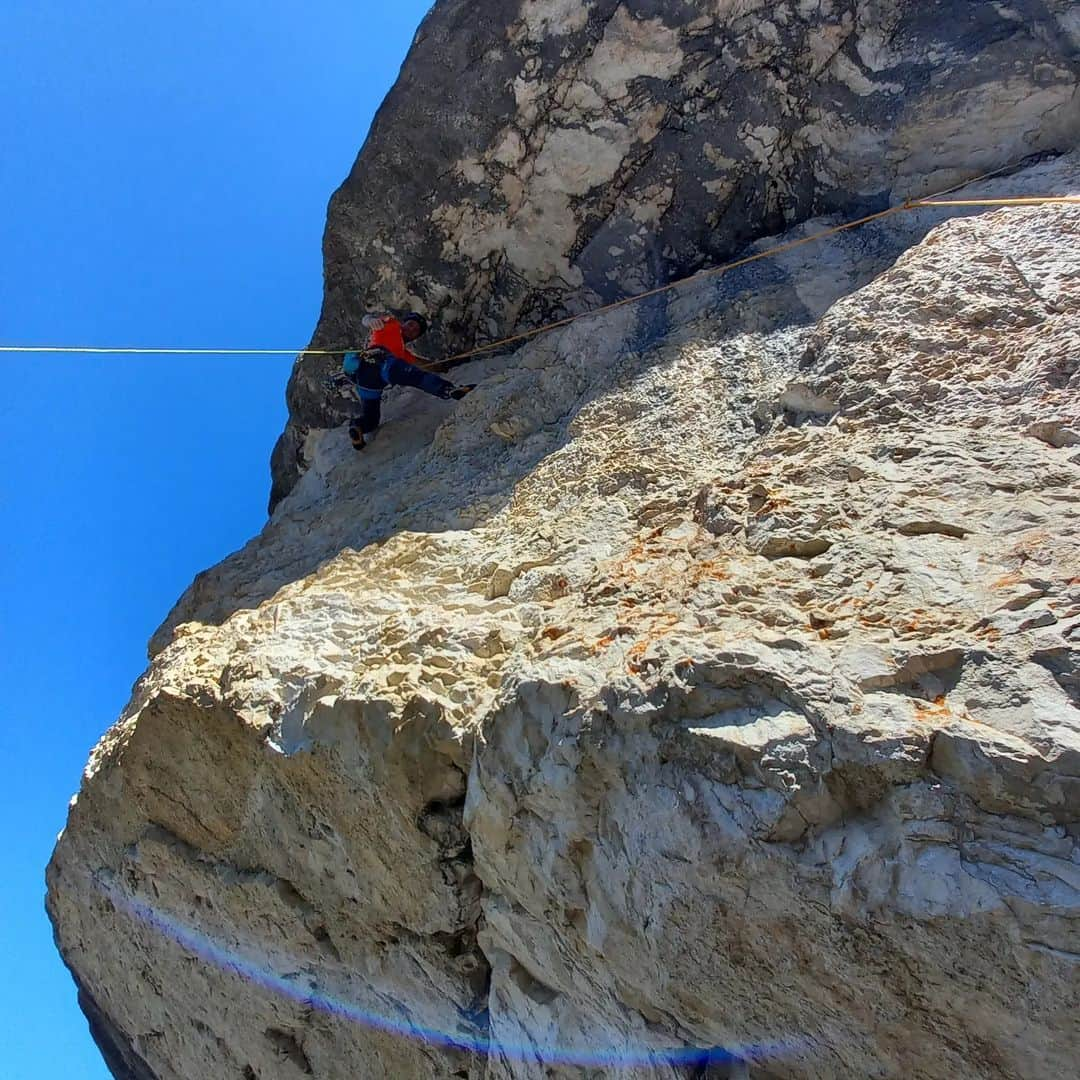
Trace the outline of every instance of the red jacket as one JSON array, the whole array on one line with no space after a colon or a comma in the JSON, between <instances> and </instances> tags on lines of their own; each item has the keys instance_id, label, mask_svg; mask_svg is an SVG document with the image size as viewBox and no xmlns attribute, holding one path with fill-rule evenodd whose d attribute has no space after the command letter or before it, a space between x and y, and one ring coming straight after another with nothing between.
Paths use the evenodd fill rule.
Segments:
<instances>
[{"instance_id":1,"label":"red jacket","mask_svg":"<svg viewBox=\"0 0 1080 1080\"><path fill-rule=\"evenodd\" d=\"M423 363L420 359L408 350L403 335L400 321L389 315L365 318L364 323L372 329L368 341L368 348L383 348L401 361L412 364Z\"/></svg>"}]
</instances>

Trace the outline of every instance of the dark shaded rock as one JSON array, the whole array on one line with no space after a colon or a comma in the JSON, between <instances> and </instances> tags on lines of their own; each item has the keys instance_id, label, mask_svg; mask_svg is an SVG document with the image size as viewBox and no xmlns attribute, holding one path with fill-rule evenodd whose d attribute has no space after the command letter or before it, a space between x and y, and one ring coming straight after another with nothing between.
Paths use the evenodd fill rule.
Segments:
<instances>
[{"instance_id":1,"label":"dark shaded rock","mask_svg":"<svg viewBox=\"0 0 1080 1080\"><path fill-rule=\"evenodd\" d=\"M359 321L367 309L421 307L433 317L430 354L445 354L626 296L723 259L755 239L824 212L854 214L934 190L1040 151L1066 149L1080 132L1078 40L1068 1L1019 0L1007 8L972 0L847 4L616 0L440 0L425 19L350 175L331 201L324 243L325 297L312 348L356 346L366 338ZM288 492L302 471L299 428L336 425L343 419L320 385L336 358L300 357L288 387L289 427L274 455L272 506Z\"/></svg>"},{"instance_id":2,"label":"dark shaded rock","mask_svg":"<svg viewBox=\"0 0 1080 1080\"><path fill-rule=\"evenodd\" d=\"M158 1080L158 1075L153 1071L136 1051L130 1039L120 1031L72 971L73 976L79 988L78 1003L87 1019L91 1034L109 1070L117 1080Z\"/></svg>"}]
</instances>

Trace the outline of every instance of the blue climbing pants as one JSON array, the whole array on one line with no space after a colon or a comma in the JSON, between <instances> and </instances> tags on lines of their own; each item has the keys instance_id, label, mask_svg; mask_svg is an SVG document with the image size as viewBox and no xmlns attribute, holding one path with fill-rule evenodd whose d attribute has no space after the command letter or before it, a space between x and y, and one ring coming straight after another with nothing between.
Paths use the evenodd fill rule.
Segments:
<instances>
[{"instance_id":1,"label":"blue climbing pants","mask_svg":"<svg viewBox=\"0 0 1080 1080\"><path fill-rule=\"evenodd\" d=\"M447 399L455 385L433 373L425 371L415 365L407 363L387 353L383 353L379 360L360 360L358 366L350 374L361 402L360 429L365 435L374 432L380 424L382 392L389 386L410 386L436 397ZM349 366L348 359L356 354L346 354L346 370L355 365L356 360Z\"/></svg>"}]
</instances>

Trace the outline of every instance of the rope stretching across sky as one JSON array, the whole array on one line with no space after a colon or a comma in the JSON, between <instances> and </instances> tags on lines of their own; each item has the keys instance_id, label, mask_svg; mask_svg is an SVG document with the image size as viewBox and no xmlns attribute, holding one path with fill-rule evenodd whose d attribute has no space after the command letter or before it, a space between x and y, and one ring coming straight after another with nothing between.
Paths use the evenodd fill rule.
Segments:
<instances>
[{"instance_id":1,"label":"rope stretching across sky","mask_svg":"<svg viewBox=\"0 0 1080 1080\"><path fill-rule=\"evenodd\" d=\"M923 199L909 200L879 212L861 217L796 240L705 270L636 295L504 338L446 358L443 363L456 363L546 333L585 318L595 316L675 289L689 283L720 275L760 260L773 257L791 250L899 213L928 208L1032 207L1054 204L1080 205L1080 196L1059 195L947 200L943 197L959 188L996 175L1012 167L1007 166ZM0 345L0 353L179 355L262 356L287 355L339 355L349 348L297 349L263 349L159 347L131 347L40 345L32 346Z\"/></svg>"}]
</instances>

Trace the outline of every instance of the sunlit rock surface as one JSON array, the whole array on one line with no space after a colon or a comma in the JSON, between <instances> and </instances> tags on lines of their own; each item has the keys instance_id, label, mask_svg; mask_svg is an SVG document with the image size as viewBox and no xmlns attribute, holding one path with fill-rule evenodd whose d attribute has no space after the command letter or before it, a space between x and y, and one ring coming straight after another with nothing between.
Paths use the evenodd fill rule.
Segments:
<instances>
[{"instance_id":1,"label":"sunlit rock surface","mask_svg":"<svg viewBox=\"0 0 1080 1080\"><path fill-rule=\"evenodd\" d=\"M193 584L153 640L154 659L121 719L96 748L49 871L49 911L93 1029L116 1076L141 1080L452 1077L1046 1078L1072 1075L1077 1057L1080 757L1080 206L1054 206L959 214L908 212L539 338L515 353L473 363L456 376L481 386L460 405L393 390L373 446L357 456L341 428L307 427L300 448L304 470L261 534ZM979 195L1080 194L1080 156L1048 157L971 190ZM588 6L551 3L523 5L515 33L545 35L556 55ZM748 250L809 236L850 215L840 185L836 215L812 218ZM610 16L675 27L692 5L656 4ZM638 88L640 55L626 68L609 56L604 76ZM1041 5L1061 20L1047 56L1076 30L1069 6ZM707 14L731 27L757 5L714 4ZM865 57L852 37L866 79L896 81ZM911 184L938 182L931 163L912 166ZM422 34L458 10L441 3Z\"/></svg>"},{"instance_id":2,"label":"sunlit rock surface","mask_svg":"<svg viewBox=\"0 0 1080 1080\"><path fill-rule=\"evenodd\" d=\"M689 1049L734 1051L760 1076L1060 1077L1074 1059L1080 886L1074 830L1080 793L1076 638L1080 621L1079 209L1007 210L946 222L893 260L939 212L921 212L799 250L778 270L747 270L644 309L584 322L472 370L482 387L458 407L400 393L371 451L357 457L340 429L309 435L312 466L258 539L197 582L159 636L160 652L124 717L98 747L50 872L50 905L64 953L91 1001L150 1076L534 1076L632 1064L631 1076L683 1076ZM988 186L989 191L1080 190L1080 165L1071 157Z\"/></svg>"}]
</instances>

